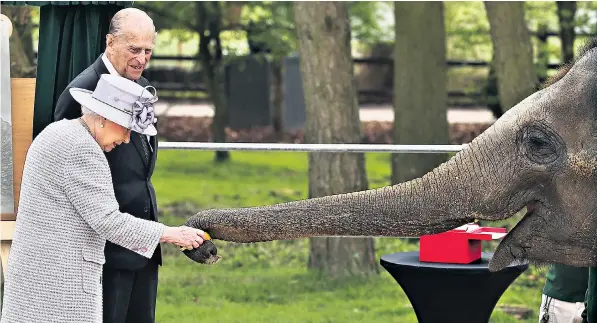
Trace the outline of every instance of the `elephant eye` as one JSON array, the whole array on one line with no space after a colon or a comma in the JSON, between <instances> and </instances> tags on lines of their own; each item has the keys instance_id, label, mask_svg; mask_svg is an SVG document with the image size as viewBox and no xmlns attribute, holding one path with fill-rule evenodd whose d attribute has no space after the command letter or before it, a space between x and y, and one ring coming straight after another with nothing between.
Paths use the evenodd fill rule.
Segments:
<instances>
[{"instance_id":1,"label":"elephant eye","mask_svg":"<svg viewBox=\"0 0 597 323\"><path fill-rule=\"evenodd\" d=\"M556 153L555 148L547 141L542 138L534 137L533 137L529 139L529 144L532 151L535 155L542 156L547 156Z\"/></svg>"},{"instance_id":2,"label":"elephant eye","mask_svg":"<svg viewBox=\"0 0 597 323\"><path fill-rule=\"evenodd\" d=\"M546 127L542 125L532 125L525 128L522 133L522 138L520 138L520 144L524 155L534 163L543 164L551 163L558 159L562 152L563 146L559 137L556 135Z\"/></svg>"}]
</instances>

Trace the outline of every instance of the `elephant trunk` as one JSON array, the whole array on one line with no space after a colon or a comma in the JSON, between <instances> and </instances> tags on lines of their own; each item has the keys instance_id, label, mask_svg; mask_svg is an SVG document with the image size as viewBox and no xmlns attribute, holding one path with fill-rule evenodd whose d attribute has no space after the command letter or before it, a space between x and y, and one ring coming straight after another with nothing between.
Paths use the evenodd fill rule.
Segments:
<instances>
[{"instance_id":1,"label":"elephant trunk","mask_svg":"<svg viewBox=\"0 0 597 323\"><path fill-rule=\"evenodd\" d=\"M257 207L206 210L196 214L189 219L186 225L205 230L215 239L242 243L277 240L284 240L318 236L371 236L412 237L443 232L478 219L493 219L506 218L525 206L508 204L518 199L503 198L508 194L499 183L504 184L513 173L504 170L503 159L509 147L506 140L496 140L496 133L508 130L495 130L495 124L455 156L422 177L396 185L375 189ZM488 152L492 152L501 157L499 172Z\"/></svg>"}]
</instances>

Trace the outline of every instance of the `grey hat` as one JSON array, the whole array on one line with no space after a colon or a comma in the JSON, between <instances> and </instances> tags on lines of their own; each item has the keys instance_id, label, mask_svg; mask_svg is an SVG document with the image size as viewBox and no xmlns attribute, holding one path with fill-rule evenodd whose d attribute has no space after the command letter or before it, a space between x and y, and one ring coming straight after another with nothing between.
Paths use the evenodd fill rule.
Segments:
<instances>
[{"instance_id":1,"label":"grey hat","mask_svg":"<svg viewBox=\"0 0 597 323\"><path fill-rule=\"evenodd\" d=\"M119 76L108 74L102 74L98 83L94 91L78 88L71 88L69 91L74 99L82 105L105 118L126 128L139 133L152 136L157 135L157 130L153 124L157 121L153 104L158 101L157 94L157 90L151 86L143 87L136 83L128 79ZM148 88L153 88L155 94L152 95Z\"/></svg>"}]
</instances>

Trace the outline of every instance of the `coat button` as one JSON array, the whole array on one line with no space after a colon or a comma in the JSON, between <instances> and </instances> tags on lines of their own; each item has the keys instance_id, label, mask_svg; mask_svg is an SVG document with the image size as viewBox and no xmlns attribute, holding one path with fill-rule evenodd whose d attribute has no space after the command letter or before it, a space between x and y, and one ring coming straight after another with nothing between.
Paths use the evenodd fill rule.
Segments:
<instances>
[{"instance_id":1,"label":"coat button","mask_svg":"<svg viewBox=\"0 0 597 323\"><path fill-rule=\"evenodd\" d=\"M144 212L147 213L148 212L148 208L146 207L144 207Z\"/></svg>"}]
</instances>

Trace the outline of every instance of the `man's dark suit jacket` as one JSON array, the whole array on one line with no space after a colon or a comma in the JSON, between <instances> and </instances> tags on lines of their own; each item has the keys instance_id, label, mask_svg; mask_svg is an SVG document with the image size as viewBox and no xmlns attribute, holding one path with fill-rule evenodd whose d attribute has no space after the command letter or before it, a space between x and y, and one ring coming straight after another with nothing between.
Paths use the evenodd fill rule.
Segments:
<instances>
[{"instance_id":1,"label":"man's dark suit jacket","mask_svg":"<svg viewBox=\"0 0 597 323\"><path fill-rule=\"evenodd\" d=\"M150 137L150 143L153 148L149 165L146 164L141 140L148 140L137 133L131 132L130 142L116 147L111 151L105 154L110 167L116 198L119 204L121 212L125 212L142 219L157 221L157 208L155 191L150 179L154 169L157 155L157 136ZM73 99L69 92L69 88L76 87L93 91L98 83L101 74L110 74L100 56L94 63L78 75L67 87L60 96L56 104L54 115L54 120L75 119L81 116L80 104ZM106 265L114 268L134 270L141 268L148 264L148 259L134 252L107 241L105 251ZM151 259L161 265L162 261L161 249L159 245ZM142 77L136 82L142 86L146 86L150 83Z\"/></svg>"}]
</instances>

